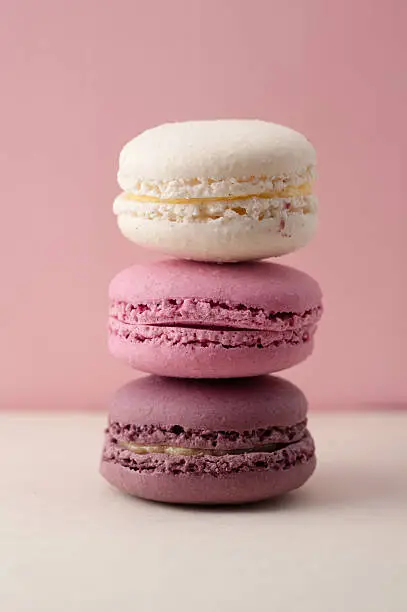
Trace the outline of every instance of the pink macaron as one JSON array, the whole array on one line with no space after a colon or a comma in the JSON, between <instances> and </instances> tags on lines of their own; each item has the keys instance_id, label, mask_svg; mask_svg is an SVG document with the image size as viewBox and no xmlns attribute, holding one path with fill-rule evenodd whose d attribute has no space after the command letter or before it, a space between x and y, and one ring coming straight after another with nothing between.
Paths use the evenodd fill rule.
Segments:
<instances>
[{"instance_id":1,"label":"pink macaron","mask_svg":"<svg viewBox=\"0 0 407 612\"><path fill-rule=\"evenodd\" d=\"M165 376L195 378L221 378L254 376L282 370L298 364L310 355L313 349L314 334L322 312L321 293L318 283L305 273L289 267L269 262L256 262L224 265L186 261L166 260L151 263L135 265L119 273L110 284L109 346L111 353L141 371Z\"/></svg>"},{"instance_id":2,"label":"pink macaron","mask_svg":"<svg viewBox=\"0 0 407 612\"><path fill-rule=\"evenodd\" d=\"M110 410L101 464L101 474L114 486L130 494L152 500L175 503L228 504L258 501L286 493L303 485L313 473L316 464L314 442L306 427L307 402L302 392L292 384L282 379L270 376L232 380L191 380L148 376L136 380L124 386L116 393Z\"/></svg>"}]
</instances>

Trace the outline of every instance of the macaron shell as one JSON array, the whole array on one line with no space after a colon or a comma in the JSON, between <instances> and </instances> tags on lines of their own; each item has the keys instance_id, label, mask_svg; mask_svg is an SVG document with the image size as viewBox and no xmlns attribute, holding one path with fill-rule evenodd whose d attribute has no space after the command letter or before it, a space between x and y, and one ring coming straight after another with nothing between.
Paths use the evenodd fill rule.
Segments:
<instances>
[{"instance_id":1,"label":"macaron shell","mask_svg":"<svg viewBox=\"0 0 407 612\"><path fill-rule=\"evenodd\" d=\"M265 309L270 313L287 312L301 313L321 304L322 294L318 283L304 272L287 266L269 262L256 262L233 264L204 263L176 260L163 260L150 263L134 265L118 273L111 282L109 288L109 296L111 300L122 300L136 305L145 301L184 298L199 298Z\"/></svg>"},{"instance_id":2,"label":"macaron shell","mask_svg":"<svg viewBox=\"0 0 407 612\"><path fill-rule=\"evenodd\" d=\"M120 230L125 237L138 245L153 249L170 256L197 261L216 262L233 262L255 260L271 257L277 257L287 254L305 246L312 239L317 227L317 213L309 213L305 215L291 215L284 232L282 231L279 218L275 218L260 220L241 217L237 219L224 218L203 223L150 219L130 214L120 214L117 221Z\"/></svg>"},{"instance_id":3,"label":"macaron shell","mask_svg":"<svg viewBox=\"0 0 407 612\"><path fill-rule=\"evenodd\" d=\"M213 179L258 177L265 176L271 177L298 171L316 163L315 150L306 137L290 128L269 122L251 119L247 120L225 119L227 120L195 121L163 124L145 131L126 144L120 154L118 180L121 187L125 190L131 190L140 179L163 180L209 178Z\"/></svg>"},{"instance_id":4,"label":"macaron shell","mask_svg":"<svg viewBox=\"0 0 407 612\"><path fill-rule=\"evenodd\" d=\"M243 431L274 426L287 427L301 422L306 418L308 402L301 390L289 381L275 376L261 376L252 378L225 380L194 380L153 376L146 376L131 381L117 390L112 400L109 411L109 420L127 424L172 426L181 424L186 428L198 429Z\"/></svg>"},{"instance_id":5,"label":"macaron shell","mask_svg":"<svg viewBox=\"0 0 407 612\"><path fill-rule=\"evenodd\" d=\"M102 475L109 483L128 494L155 501L185 504L236 504L259 501L275 497L296 489L304 484L311 477L316 465L316 460L314 455L310 460L304 463L299 463L287 470L276 470L253 472L244 472L216 478L210 475L199 476L195 475L141 474L116 464L103 461L100 470Z\"/></svg>"},{"instance_id":6,"label":"macaron shell","mask_svg":"<svg viewBox=\"0 0 407 612\"><path fill-rule=\"evenodd\" d=\"M249 377L278 372L303 362L312 352L314 343L312 338L302 344L283 344L279 346L259 349L251 347L234 348L230 349L224 347L220 344L202 348L191 345L178 345L161 343L159 347L152 343L145 343L132 344L115 335L110 335L108 341L110 353L115 357L125 362L131 367L144 372L163 376L187 378L230 378Z\"/></svg>"}]
</instances>

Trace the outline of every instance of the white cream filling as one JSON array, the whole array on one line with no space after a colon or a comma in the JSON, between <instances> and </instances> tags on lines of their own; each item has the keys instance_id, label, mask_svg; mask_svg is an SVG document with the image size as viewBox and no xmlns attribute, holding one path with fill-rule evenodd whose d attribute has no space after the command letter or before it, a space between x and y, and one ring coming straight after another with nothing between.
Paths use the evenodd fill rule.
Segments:
<instances>
[{"instance_id":1,"label":"white cream filling","mask_svg":"<svg viewBox=\"0 0 407 612\"><path fill-rule=\"evenodd\" d=\"M139 202L127 199L124 193L115 198L113 209L116 215L127 215L150 220L159 219L174 222L204 222L233 219L244 217L259 221L272 218L287 221L291 215L308 215L317 213L318 206L317 197L312 195L289 198L277 198L267 199L255 197L228 201L224 200L212 201L205 203L174 204L163 202Z\"/></svg>"}]
</instances>

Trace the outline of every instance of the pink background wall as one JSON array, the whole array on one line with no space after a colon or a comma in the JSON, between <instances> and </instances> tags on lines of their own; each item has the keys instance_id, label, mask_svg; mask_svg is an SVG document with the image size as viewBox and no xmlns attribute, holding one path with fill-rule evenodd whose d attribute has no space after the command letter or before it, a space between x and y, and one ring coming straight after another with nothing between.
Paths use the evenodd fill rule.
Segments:
<instances>
[{"instance_id":1,"label":"pink background wall","mask_svg":"<svg viewBox=\"0 0 407 612\"><path fill-rule=\"evenodd\" d=\"M314 274L324 288L326 311L314 357L287 375L304 387L315 406L357 402L407 403L405 343L407 338L406 240L407 210L402 183L407 181L406 130L407 86L405 28L407 4L404 0L280 1L184 0L158 1L46 0L2 0L0 20L1 94L0 100L1 224L1 352L0 403L3 407L68 408L103 407L114 387L132 376L132 372L108 356L105 346L106 298L108 281L117 271L145 254L119 236L110 206L118 189L115 178L118 152L125 141L151 125L170 120L224 117L258 117L290 125L309 135L319 154L321 230L311 247L285 260Z\"/></svg>"}]
</instances>

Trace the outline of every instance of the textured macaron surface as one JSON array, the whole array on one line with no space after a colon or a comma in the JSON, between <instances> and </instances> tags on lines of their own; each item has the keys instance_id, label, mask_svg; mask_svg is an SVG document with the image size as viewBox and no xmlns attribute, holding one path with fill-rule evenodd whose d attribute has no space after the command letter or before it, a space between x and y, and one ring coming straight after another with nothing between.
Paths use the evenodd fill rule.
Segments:
<instances>
[{"instance_id":1,"label":"textured macaron surface","mask_svg":"<svg viewBox=\"0 0 407 612\"><path fill-rule=\"evenodd\" d=\"M103 461L117 463L123 467L138 472L181 474L209 474L214 476L251 471L276 470L286 470L300 463L304 463L310 460L315 454L314 441L306 429L303 437L298 441L274 446L270 448L266 445L248 449L241 453L226 451L222 454L213 455L208 452L191 454L182 448L180 452L160 452L155 449L151 452L147 446L145 451L141 448L134 451L131 446L114 443L108 437L103 452Z\"/></svg>"},{"instance_id":2,"label":"textured macaron surface","mask_svg":"<svg viewBox=\"0 0 407 612\"><path fill-rule=\"evenodd\" d=\"M106 432L110 443L114 445L118 444L130 448L142 447L173 448L200 450L216 454L220 453L247 450L262 446L272 446L290 443L301 439L304 435L306 424L306 420L291 426L269 426L262 428L241 431L231 430L212 430L205 428L195 429L177 425L167 427L158 425L146 425L124 424L118 421L111 422Z\"/></svg>"}]
</instances>

